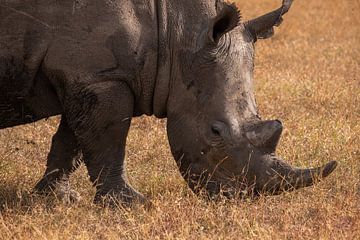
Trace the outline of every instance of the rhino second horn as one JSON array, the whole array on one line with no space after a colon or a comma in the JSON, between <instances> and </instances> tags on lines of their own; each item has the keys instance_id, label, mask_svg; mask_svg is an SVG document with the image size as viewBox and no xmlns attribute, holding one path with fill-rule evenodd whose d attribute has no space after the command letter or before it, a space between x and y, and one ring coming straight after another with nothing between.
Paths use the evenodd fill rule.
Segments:
<instances>
[{"instance_id":1,"label":"rhino second horn","mask_svg":"<svg viewBox=\"0 0 360 240\"><path fill-rule=\"evenodd\" d=\"M272 121L265 121L258 124L250 130L246 132L246 136L251 143L256 147L268 149L270 152L274 152L279 141L283 128L282 123L278 120L274 120Z\"/></svg>"}]
</instances>

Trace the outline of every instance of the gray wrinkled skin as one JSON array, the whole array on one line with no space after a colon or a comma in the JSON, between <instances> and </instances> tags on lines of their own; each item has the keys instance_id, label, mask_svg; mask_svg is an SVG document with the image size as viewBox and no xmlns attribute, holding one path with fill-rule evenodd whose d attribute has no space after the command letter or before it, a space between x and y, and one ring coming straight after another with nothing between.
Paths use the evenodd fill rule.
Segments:
<instances>
[{"instance_id":1,"label":"gray wrinkled skin","mask_svg":"<svg viewBox=\"0 0 360 240\"><path fill-rule=\"evenodd\" d=\"M330 162L321 168L309 169L299 169L291 167L274 155L282 130L281 121L262 121L258 114L253 92L254 44L256 40L271 37L274 33L273 26L279 26L283 16L290 8L292 0L285 0L279 9L247 22L241 22L239 13L235 6L226 4L219 0L168 0L148 0L110 1L106 0L48 1L36 1L0 0L0 129L27 123L58 114L62 115L60 126L53 139L44 176L35 187L35 191L41 193L62 189L67 192L66 199L75 199L79 196L68 186L68 177L80 164L82 155L92 181L97 189L95 201L145 202L145 198L128 184L124 170L124 154L126 139L132 117L145 114L168 118L168 135L172 152L182 174L193 191L198 192L204 188L212 196L221 192L230 197L238 193L247 195L263 193L274 194L311 185L332 172L336 166L336 162Z\"/></svg>"}]
</instances>

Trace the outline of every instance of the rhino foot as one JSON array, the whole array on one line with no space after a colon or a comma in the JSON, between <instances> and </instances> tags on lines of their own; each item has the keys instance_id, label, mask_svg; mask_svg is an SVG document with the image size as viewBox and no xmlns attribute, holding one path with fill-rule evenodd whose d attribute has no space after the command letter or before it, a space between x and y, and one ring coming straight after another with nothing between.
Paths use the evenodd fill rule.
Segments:
<instances>
[{"instance_id":1,"label":"rhino foot","mask_svg":"<svg viewBox=\"0 0 360 240\"><path fill-rule=\"evenodd\" d=\"M47 196L52 195L66 204L72 204L80 201L81 197L79 193L71 188L69 182L67 181L62 181L54 183L50 183L43 179L34 187L33 193L40 195L44 195Z\"/></svg>"},{"instance_id":2,"label":"rhino foot","mask_svg":"<svg viewBox=\"0 0 360 240\"><path fill-rule=\"evenodd\" d=\"M106 193L100 191L95 195L94 202L95 204L99 204L103 206L112 207L131 207L138 204L143 205L146 207L150 207L151 205L150 201L140 193L131 187L130 186L126 186L126 187L116 189L109 191Z\"/></svg>"},{"instance_id":3,"label":"rhino foot","mask_svg":"<svg viewBox=\"0 0 360 240\"><path fill-rule=\"evenodd\" d=\"M70 186L67 186L63 184L59 184L56 189L55 193L56 197L66 204L71 204L79 202L81 199L81 198L80 194L76 191L70 188Z\"/></svg>"}]
</instances>

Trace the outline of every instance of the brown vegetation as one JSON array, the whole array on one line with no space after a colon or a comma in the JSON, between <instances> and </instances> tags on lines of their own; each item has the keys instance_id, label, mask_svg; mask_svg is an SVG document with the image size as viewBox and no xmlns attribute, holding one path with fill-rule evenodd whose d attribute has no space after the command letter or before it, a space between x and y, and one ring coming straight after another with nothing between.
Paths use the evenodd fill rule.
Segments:
<instances>
[{"instance_id":1,"label":"brown vegetation","mask_svg":"<svg viewBox=\"0 0 360 240\"><path fill-rule=\"evenodd\" d=\"M225 201L218 203L207 202L193 195L180 176L170 153L165 133L165 121L148 118L135 119L128 139L127 158L128 175L132 184L153 200L153 207L148 211L139 206L130 211L122 209L115 210L103 209L91 203L94 191L90 184L84 167L78 170L71 181L84 199L74 206L68 206L55 199L32 196L29 192L44 171L46 156L52 136L58 124L58 118L0 131L0 239L173 239L360 239L360 51L360 2L352 0L333 0L319 1L303 0L294 2L293 8L285 17L284 23L271 40L257 42L256 75L256 97L262 117L268 119L279 118L284 122L285 129L278 153L295 166L316 166L332 159L338 160L340 164L334 174L323 182L313 187L275 197L263 197L256 201ZM237 2L246 20L279 6L280 1L268 0L245 1L241 0Z\"/></svg>"}]
</instances>

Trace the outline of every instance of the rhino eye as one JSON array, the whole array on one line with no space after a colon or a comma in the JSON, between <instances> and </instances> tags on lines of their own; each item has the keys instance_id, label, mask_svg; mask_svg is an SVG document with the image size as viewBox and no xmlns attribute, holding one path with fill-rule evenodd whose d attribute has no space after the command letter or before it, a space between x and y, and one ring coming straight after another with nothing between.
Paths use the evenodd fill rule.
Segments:
<instances>
[{"instance_id":1,"label":"rhino eye","mask_svg":"<svg viewBox=\"0 0 360 240\"><path fill-rule=\"evenodd\" d=\"M212 134L216 137L223 137L228 134L227 131L227 127L224 123L219 121L215 121L211 126L211 130Z\"/></svg>"},{"instance_id":2,"label":"rhino eye","mask_svg":"<svg viewBox=\"0 0 360 240\"><path fill-rule=\"evenodd\" d=\"M211 132L216 136L221 136L220 131L217 127L213 126L211 128Z\"/></svg>"}]
</instances>

